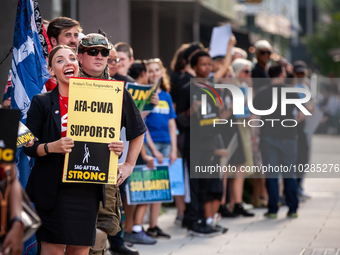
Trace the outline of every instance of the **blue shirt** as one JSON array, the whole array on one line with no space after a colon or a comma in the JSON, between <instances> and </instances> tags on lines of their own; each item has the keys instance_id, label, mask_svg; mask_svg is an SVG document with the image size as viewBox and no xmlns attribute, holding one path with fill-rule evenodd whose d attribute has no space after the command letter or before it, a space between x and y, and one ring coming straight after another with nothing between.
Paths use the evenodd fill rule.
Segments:
<instances>
[{"instance_id":1,"label":"blue shirt","mask_svg":"<svg viewBox=\"0 0 340 255\"><path fill-rule=\"evenodd\" d=\"M158 94L159 98L159 103L146 118L145 123L148 129L152 139L155 142L171 143L168 124L170 119L173 119L177 117L173 107L173 103L171 97L169 93L163 90Z\"/></svg>"},{"instance_id":2,"label":"blue shirt","mask_svg":"<svg viewBox=\"0 0 340 255\"><path fill-rule=\"evenodd\" d=\"M308 86L305 84L295 84L295 87L300 88L301 88L305 89L310 90ZM298 94L300 98L304 98L307 96L303 93L298 93Z\"/></svg>"}]
</instances>

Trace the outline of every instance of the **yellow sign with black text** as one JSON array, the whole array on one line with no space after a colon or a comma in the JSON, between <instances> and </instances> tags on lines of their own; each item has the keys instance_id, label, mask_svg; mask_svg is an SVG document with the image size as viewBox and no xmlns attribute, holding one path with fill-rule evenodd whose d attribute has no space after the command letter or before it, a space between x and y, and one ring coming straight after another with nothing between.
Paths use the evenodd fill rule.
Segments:
<instances>
[{"instance_id":1,"label":"yellow sign with black text","mask_svg":"<svg viewBox=\"0 0 340 255\"><path fill-rule=\"evenodd\" d=\"M108 144L113 141L119 141L120 135L122 109L124 86L124 82L118 81L78 78L71 78L69 85L69 92L67 130L67 137L74 139L74 146L71 153L66 153L65 158L63 177L63 182L76 182L87 183L110 184L116 184L117 180L117 174L118 156L113 152L109 151Z\"/></svg>"}]
</instances>

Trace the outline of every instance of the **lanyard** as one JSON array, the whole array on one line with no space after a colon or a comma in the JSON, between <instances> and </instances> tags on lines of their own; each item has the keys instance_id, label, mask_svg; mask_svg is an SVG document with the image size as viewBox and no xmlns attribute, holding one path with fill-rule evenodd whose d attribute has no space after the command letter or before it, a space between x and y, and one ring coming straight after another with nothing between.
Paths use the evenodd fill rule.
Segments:
<instances>
[{"instance_id":1,"label":"lanyard","mask_svg":"<svg viewBox=\"0 0 340 255\"><path fill-rule=\"evenodd\" d=\"M61 101L66 109L68 109L68 106L62 96L59 94L60 101Z\"/></svg>"}]
</instances>

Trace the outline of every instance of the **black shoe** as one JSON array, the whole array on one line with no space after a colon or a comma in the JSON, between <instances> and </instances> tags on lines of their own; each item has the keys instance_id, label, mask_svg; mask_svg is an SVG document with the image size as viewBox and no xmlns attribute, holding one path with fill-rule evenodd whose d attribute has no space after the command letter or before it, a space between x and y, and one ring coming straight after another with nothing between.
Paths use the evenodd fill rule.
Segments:
<instances>
[{"instance_id":1,"label":"black shoe","mask_svg":"<svg viewBox=\"0 0 340 255\"><path fill-rule=\"evenodd\" d=\"M190 224L190 222L185 216L182 221L182 228L188 228Z\"/></svg>"},{"instance_id":2,"label":"black shoe","mask_svg":"<svg viewBox=\"0 0 340 255\"><path fill-rule=\"evenodd\" d=\"M228 228L225 228L220 225L217 224L213 225L214 224L210 225L211 228L220 232L223 234L225 234L228 230Z\"/></svg>"},{"instance_id":3,"label":"black shoe","mask_svg":"<svg viewBox=\"0 0 340 255\"><path fill-rule=\"evenodd\" d=\"M154 238L163 238L170 239L171 237L170 235L165 233L157 226L153 227L155 228L149 228L146 233L148 235Z\"/></svg>"},{"instance_id":4,"label":"black shoe","mask_svg":"<svg viewBox=\"0 0 340 255\"><path fill-rule=\"evenodd\" d=\"M243 215L245 217L252 217L256 214L252 213L249 212L243 208L242 204L235 204L234 207L233 214L236 215Z\"/></svg>"},{"instance_id":5,"label":"black shoe","mask_svg":"<svg viewBox=\"0 0 340 255\"><path fill-rule=\"evenodd\" d=\"M112 255L139 255L139 253L136 249L130 248L127 247L123 245L124 246L120 246L116 248L110 250L112 253Z\"/></svg>"},{"instance_id":6,"label":"black shoe","mask_svg":"<svg viewBox=\"0 0 340 255\"><path fill-rule=\"evenodd\" d=\"M199 220L194 222L189 226L188 230L188 234L193 236L202 237L212 237L221 234L221 232L217 230L212 228L204 223L203 221Z\"/></svg>"},{"instance_id":7,"label":"black shoe","mask_svg":"<svg viewBox=\"0 0 340 255\"><path fill-rule=\"evenodd\" d=\"M222 217L235 217L238 216L229 211L227 207L225 206L227 205L220 205L219 210L218 212L220 213Z\"/></svg>"}]
</instances>

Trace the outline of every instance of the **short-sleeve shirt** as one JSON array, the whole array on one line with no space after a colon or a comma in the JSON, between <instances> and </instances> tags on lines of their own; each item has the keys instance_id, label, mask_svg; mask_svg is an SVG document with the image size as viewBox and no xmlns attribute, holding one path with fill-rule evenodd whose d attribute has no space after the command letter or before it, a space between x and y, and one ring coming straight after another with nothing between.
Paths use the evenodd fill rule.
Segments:
<instances>
[{"instance_id":1,"label":"short-sleeve shirt","mask_svg":"<svg viewBox=\"0 0 340 255\"><path fill-rule=\"evenodd\" d=\"M174 119L177 117L173 107L173 103L171 97L169 93L163 90L158 94L159 98L159 103L146 118L146 124L153 141L156 142L170 143L170 137L168 124L170 119Z\"/></svg>"},{"instance_id":2,"label":"short-sleeve shirt","mask_svg":"<svg viewBox=\"0 0 340 255\"><path fill-rule=\"evenodd\" d=\"M122 127L121 131L120 138L124 143L124 148L123 155L120 157L118 162L121 163L125 162L129 145L129 141L133 139L146 132L147 129L142 118L138 109L135 104L129 91L127 91L125 87L127 82L135 82L130 76L122 76L117 74L110 78L120 81L124 81L124 92L123 103L122 118L121 127ZM132 119L126 116L127 113ZM134 132L135 129L135 134Z\"/></svg>"},{"instance_id":3,"label":"short-sleeve shirt","mask_svg":"<svg viewBox=\"0 0 340 255\"><path fill-rule=\"evenodd\" d=\"M124 88L123 104L122 115L121 126L126 128L126 140L129 141L136 138L141 135L147 131L147 129L142 118L140 113L131 95L127 90L128 89Z\"/></svg>"}]
</instances>

